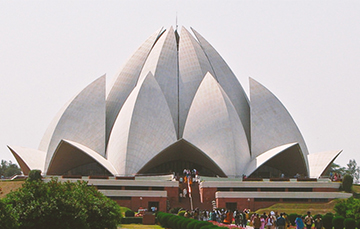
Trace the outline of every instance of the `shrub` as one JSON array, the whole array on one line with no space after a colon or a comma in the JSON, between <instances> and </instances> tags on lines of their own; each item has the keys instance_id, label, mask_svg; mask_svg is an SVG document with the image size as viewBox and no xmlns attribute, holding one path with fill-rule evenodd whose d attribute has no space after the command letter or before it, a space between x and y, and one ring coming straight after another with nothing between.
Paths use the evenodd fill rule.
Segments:
<instances>
[{"instance_id":1,"label":"shrub","mask_svg":"<svg viewBox=\"0 0 360 229\"><path fill-rule=\"evenodd\" d=\"M135 216L135 212L131 210L127 210L125 213L125 217L134 217Z\"/></svg>"},{"instance_id":2,"label":"shrub","mask_svg":"<svg viewBox=\"0 0 360 229\"><path fill-rule=\"evenodd\" d=\"M12 212L11 210L11 206L8 205L3 202L1 198L0 200L0 216L1 228L8 229L14 229L18 228L18 224L15 217Z\"/></svg>"},{"instance_id":3,"label":"shrub","mask_svg":"<svg viewBox=\"0 0 360 229\"><path fill-rule=\"evenodd\" d=\"M344 227L347 229L355 229L356 227L356 223L354 219L352 218L346 218L344 221Z\"/></svg>"},{"instance_id":4,"label":"shrub","mask_svg":"<svg viewBox=\"0 0 360 229\"><path fill-rule=\"evenodd\" d=\"M31 170L29 173L28 180L31 181L40 181L42 179L41 172L40 170Z\"/></svg>"},{"instance_id":5,"label":"shrub","mask_svg":"<svg viewBox=\"0 0 360 229\"><path fill-rule=\"evenodd\" d=\"M177 220L181 219L179 217L175 215L171 215L168 221L168 223L170 227L170 228L175 229L177 228Z\"/></svg>"},{"instance_id":6,"label":"shrub","mask_svg":"<svg viewBox=\"0 0 360 229\"><path fill-rule=\"evenodd\" d=\"M350 192L352 191L353 177L351 175L347 174L343 177L342 185L342 189L346 192Z\"/></svg>"},{"instance_id":7,"label":"shrub","mask_svg":"<svg viewBox=\"0 0 360 229\"><path fill-rule=\"evenodd\" d=\"M199 229L204 226L210 225L214 225L210 222L206 221L197 221L197 224L196 224L194 229Z\"/></svg>"},{"instance_id":8,"label":"shrub","mask_svg":"<svg viewBox=\"0 0 360 229\"><path fill-rule=\"evenodd\" d=\"M170 227L168 222L170 217L173 215L168 213L167 213L165 213L162 215L161 216L159 223L161 224L161 226L165 228L169 228Z\"/></svg>"},{"instance_id":9,"label":"shrub","mask_svg":"<svg viewBox=\"0 0 360 229\"><path fill-rule=\"evenodd\" d=\"M192 222L191 222L187 225L187 229L195 229L195 226L197 222L196 220L192 220Z\"/></svg>"},{"instance_id":10,"label":"shrub","mask_svg":"<svg viewBox=\"0 0 360 229\"><path fill-rule=\"evenodd\" d=\"M329 213L331 214L328 213L327 214L326 213L322 219L323 223L323 227L326 229L331 229L333 228L333 224L332 221L334 217L333 218L333 214Z\"/></svg>"},{"instance_id":11,"label":"shrub","mask_svg":"<svg viewBox=\"0 0 360 229\"><path fill-rule=\"evenodd\" d=\"M192 222L194 220L192 219L184 218L184 219L181 224L181 228L183 229L184 227L186 229L188 224Z\"/></svg>"},{"instance_id":12,"label":"shrub","mask_svg":"<svg viewBox=\"0 0 360 229\"><path fill-rule=\"evenodd\" d=\"M334 229L343 229L344 227L344 219L346 219L342 216L337 216L333 218L332 222Z\"/></svg>"},{"instance_id":13,"label":"shrub","mask_svg":"<svg viewBox=\"0 0 360 229\"><path fill-rule=\"evenodd\" d=\"M221 228L215 225L205 225L207 226L202 226L201 229L214 229Z\"/></svg>"},{"instance_id":14,"label":"shrub","mask_svg":"<svg viewBox=\"0 0 360 229\"><path fill-rule=\"evenodd\" d=\"M334 207L334 209L338 215L342 216L345 218L353 218L357 220L360 219L360 200L352 197L351 198L339 200Z\"/></svg>"},{"instance_id":15,"label":"shrub","mask_svg":"<svg viewBox=\"0 0 360 229\"><path fill-rule=\"evenodd\" d=\"M121 219L121 224L142 224L143 218L141 217L126 217Z\"/></svg>"},{"instance_id":16,"label":"shrub","mask_svg":"<svg viewBox=\"0 0 360 229\"><path fill-rule=\"evenodd\" d=\"M360 221L359 219L356 223L356 228L360 229Z\"/></svg>"},{"instance_id":17,"label":"shrub","mask_svg":"<svg viewBox=\"0 0 360 229\"><path fill-rule=\"evenodd\" d=\"M75 182L60 182L56 179L53 179L48 182L44 182L40 180L33 181L27 180L20 189L8 194L3 201L11 207L17 222L19 223L19 227L24 229L31 228L38 228L36 229L48 228L50 224L52 229L69 228L87 228L91 229L104 228L115 228L120 223L121 215L120 207L116 203L99 192L92 186L88 186L86 182L79 181Z\"/></svg>"},{"instance_id":18,"label":"shrub","mask_svg":"<svg viewBox=\"0 0 360 229\"><path fill-rule=\"evenodd\" d=\"M290 215L289 213L288 218L292 226L295 226L295 221L298 215L294 213L291 214Z\"/></svg>"}]
</instances>

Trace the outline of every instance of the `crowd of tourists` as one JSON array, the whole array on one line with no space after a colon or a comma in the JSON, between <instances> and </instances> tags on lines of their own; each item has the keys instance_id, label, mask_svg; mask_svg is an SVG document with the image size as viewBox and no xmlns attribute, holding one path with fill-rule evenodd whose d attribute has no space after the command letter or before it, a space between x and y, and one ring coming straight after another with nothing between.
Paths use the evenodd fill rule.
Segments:
<instances>
[{"instance_id":1,"label":"crowd of tourists","mask_svg":"<svg viewBox=\"0 0 360 229\"><path fill-rule=\"evenodd\" d=\"M311 216L311 212L307 212L307 216L297 216L297 217L294 222L290 222L290 221L287 214L285 213L280 213L280 215L272 211L268 215L265 213L262 215L256 214L256 213L251 216L250 222L251 222L254 229L285 229L286 227L290 227L290 224L294 224L296 225L296 229L304 229L306 226L306 229L311 229L313 224L315 225L315 229L319 229L323 228L322 220L319 214L315 219Z\"/></svg>"},{"instance_id":2,"label":"crowd of tourists","mask_svg":"<svg viewBox=\"0 0 360 229\"><path fill-rule=\"evenodd\" d=\"M236 210L234 211L223 209L218 209L210 211L206 210L200 210L197 208L192 211L186 210L182 210L184 217L196 219L202 221L211 221L223 224L233 224L240 228L246 228L247 225L249 225L255 229L284 229L290 227L291 224L295 224L297 229L313 229L311 228L319 229L323 228L322 220L319 214L316 218L312 217L309 211L306 216L298 216L294 222L290 222L289 216L285 213L279 213L272 211L268 214L265 213L260 215L256 213L250 214L248 209L241 211Z\"/></svg>"},{"instance_id":3,"label":"crowd of tourists","mask_svg":"<svg viewBox=\"0 0 360 229\"><path fill-rule=\"evenodd\" d=\"M246 227L249 218L248 216L248 212L244 211L242 212L237 210L233 212L234 211L223 209L216 209L211 211L205 210L199 210L197 207L196 209L192 211L186 210L184 213L184 217L189 218L193 218L202 221L211 221L226 224L232 224L234 221L237 226L242 227ZM182 211L181 209L179 212Z\"/></svg>"}]
</instances>

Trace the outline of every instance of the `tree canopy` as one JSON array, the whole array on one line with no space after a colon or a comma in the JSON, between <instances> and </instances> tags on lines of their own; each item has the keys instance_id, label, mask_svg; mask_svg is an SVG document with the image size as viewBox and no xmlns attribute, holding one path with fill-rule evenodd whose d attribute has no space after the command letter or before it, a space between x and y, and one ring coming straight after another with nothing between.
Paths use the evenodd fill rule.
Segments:
<instances>
[{"instance_id":1,"label":"tree canopy","mask_svg":"<svg viewBox=\"0 0 360 229\"><path fill-rule=\"evenodd\" d=\"M345 218L352 218L356 220L359 220L360 218L360 199L356 199L352 197L351 198L339 200L339 202L335 205L334 210L336 211L337 215L343 216Z\"/></svg>"},{"instance_id":2,"label":"tree canopy","mask_svg":"<svg viewBox=\"0 0 360 229\"><path fill-rule=\"evenodd\" d=\"M120 207L115 202L96 190L94 186L88 186L87 182L82 181L72 182L61 182L54 178L46 182L39 180L32 180L28 179L21 188L16 191L9 193L3 200L3 209L10 209L11 215L9 218L16 219L17 226L8 228L36 228L40 229L45 228L63 229L70 228L98 229L109 228L116 228L120 221L121 215Z\"/></svg>"},{"instance_id":3,"label":"tree canopy","mask_svg":"<svg viewBox=\"0 0 360 229\"><path fill-rule=\"evenodd\" d=\"M2 178L9 178L15 175L17 175L21 174L21 171L17 164L12 163L11 159L9 162L8 162L4 160L1 160L0 167L0 174Z\"/></svg>"}]
</instances>

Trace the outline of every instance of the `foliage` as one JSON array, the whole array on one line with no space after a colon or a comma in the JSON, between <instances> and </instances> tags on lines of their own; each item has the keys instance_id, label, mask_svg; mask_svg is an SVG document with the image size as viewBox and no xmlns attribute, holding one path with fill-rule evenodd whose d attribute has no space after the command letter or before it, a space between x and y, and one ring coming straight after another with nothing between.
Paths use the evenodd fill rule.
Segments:
<instances>
[{"instance_id":1,"label":"foliage","mask_svg":"<svg viewBox=\"0 0 360 229\"><path fill-rule=\"evenodd\" d=\"M8 229L14 229L18 228L15 217L12 212L10 207L4 203L2 199L0 199L0 216L1 228Z\"/></svg>"},{"instance_id":2,"label":"foliage","mask_svg":"<svg viewBox=\"0 0 360 229\"><path fill-rule=\"evenodd\" d=\"M127 210L126 212L125 210L125 217L134 217L135 216L135 212L131 210Z\"/></svg>"},{"instance_id":3,"label":"foliage","mask_svg":"<svg viewBox=\"0 0 360 229\"><path fill-rule=\"evenodd\" d=\"M221 228L220 226L214 225L210 222L206 221L199 221L194 219L186 218L185 218L181 216L170 214L171 213L158 212L157 215L157 219L160 225L165 228L178 229L192 229Z\"/></svg>"},{"instance_id":4,"label":"foliage","mask_svg":"<svg viewBox=\"0 0 360 229\"><path fill-rule=\"evenodd\" d=\"M121 224L142 224L143 220L143 218L141 217L126 217L121 219Z\"/></svg>"},{"instance_id":5,"label":"foliage","mask_svg":"<svg viewBox=\"0 0 360 229\"><path fill-rule=\"evenodd\" d=\"M331 214L325 214L323 218L322 217L323 227L326 229L332 229L333 226L332 221L334 217L333 214L329 213Z\"/></svg>"},{"instance_id":6,"label":"foliage","mask_svg":"<svg viewBox=\"0 0 360 229\"><path fill-rule=\"evenodd\" d=\"M328 169L324 172L324 176L330 176L330 173L334 174L335 173L343 175L345 174L346 169L345 167L341 167L341 166L335 163L331 163L331 164Z\"/></svg>"},{"instance_id":7,"label":"foliage","mask_svg":"<svg viewBox=\"0 0 360 229\"><path fill-rule=\"evenodd\" d=\"M40 170L31 170L29 173L28 179L30 180L28 181L40 181L42 179L41 172Z\"/></svg>"},{"instance_id":8,"label":"foliage","mask_svg":"<svg viewBox=\"0 0 360 229\"><path fill-rule=\"evenodd\" d=\"M354 219L352 218L346 218L344 221L344 225L345 229L355 229L356 227L356 223Z\"/></svg>"},{"instance_id":9,"label":"foliage","mask_svg":"<svg viewBox=\"0 0 360 229\"><path fill-rule=\"evenodd\" d=\"M352 197L350 198L337 201L339 202L335 205L334 209L338 215L342 216L345 218L353 218L356 220L360 220L360 199L356 199Z\"/></svg>"},{"instance_id":10,"label":"foliage","mask_svg":"<svg viewBox=\"0 0 360 229\"><path fill-rule=\"evenodd\" d=\"M3 178L9 178L15 175L19 175L21 174L21 170L18 166L17 164L13 164L11 160L8 162L4 160L1 160L0 167L0 175L3 176L5 177Z\"/></svg>"},{"instance_id":11,"label":"foliage","mask_svg":"<svg viewBox=\"0 0 360 229\"><path fill-rule=\"evenodd\" d=\"M356 227L359 229L360 227L360 220L356 221Z\"/></svg>"},{"instance_id":12,"label":"foliage","mask_svg":"<svg viewBox=\"0 0 360 229\"><path fill-rule=\"evenodd\" d=\"M198 221L198 223L196 224L194 229L199 229L204 226L210 225L213 224L207 221Z\"/></svg>"},{"instance_id":13,"label":"foliage","mask_svg":"<svg viewBox=\"0 0 360 229\"><path fill-rule=\"evenodd\" d=\"M298 215L294 213L291 214L290 215L289 213L288 218L292 226L295 226L295 219L296 219Z\"/></svg>"},{"instance_id":14,"label":"foliage","mask_svg":"<svg viewBox=\"0 0 360 229\"><path fill-rule=\"evenodd\" d=\"M181 226L181 228L187 228L187 225L193 221L194 220L188 219L190 218L186 218L182 221Z\"/></svg>"},{"instance_id":15,"label":"foliage","mask_svg":"<svg viewBox=\"0 0 360 229\"><path fill-rule=\"evenodd\" d=\"M343 177L342 185L342 189L347 192L351 192L352 191L353 177L351 175L347 174Z\"/></svg>"},{"instance_id":16,"label":"foliage","mask_svg":"<svg viewBox=\"0 0 360 229\"><path fill-rule=\"evenodd\" d=\"M88 186L86 182L76 181L78 182L68 182L60 183L57 179L53 179L47 182L27 180L20 189L8 194L4 201L12 210L20 228L24 229L31 228L35 228L39 229L51 227L55 229L60 228L84 228L88 229L97 228L115 228L120 221L121 215L119 206L114 202L99 192L92 186Z\"/></svg>"},{"instance_id":17,"label":"foliage","mask_svg":"<svg viewBox=\"0 0 360 229\"><path fill-rule=\"evenodd\" d=\"M332 222L334 229L343 229L344 225L344 220L346 219L342 216L337 216L333 218Z\"/></svg>"},{"instance_id":18,"label":"foliage","mask_svg":"<svg viewBox=\"0 0 360 229\"><path fill-rule=\"evenodd\" d=\"M346 174L348 174L354 178L356 183L359 181L360 171L360 169L355 160L356 159L350 159L348 164L347 165Z\"/></svg>"}]
</instances>

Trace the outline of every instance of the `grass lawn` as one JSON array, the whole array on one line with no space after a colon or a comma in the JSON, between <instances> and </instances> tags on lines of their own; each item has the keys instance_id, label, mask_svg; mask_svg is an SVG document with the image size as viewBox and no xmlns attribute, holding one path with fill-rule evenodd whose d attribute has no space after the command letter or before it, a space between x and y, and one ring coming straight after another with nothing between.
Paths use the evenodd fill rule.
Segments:
<instances>
[{"instance_id":1,"label":"grass lawn","mask_svg":"<svg viewBox=\"0 0 360 229\"><path fill-rule=\"evenodd\" d=\"M336 203L336 200L333 200L327 203L280 203L270 206L272 207L257 210L256 212L260 214L267 213L271 212L269 211L280 212L278 213L284 212L288 214L294 213L298 214L305 215L307 211L311 211L312 216L313 215L318 214L324 214L329 212L334 213L336 212L333 209Z\"/></svg>"},{"instance_id":2,"label":"grass lawn","mask_svg":"<svg viewBox=\"0 0 360 229\"><path fill-rule=\"evenodd\" d=\"M0 198L4 198L11 190L15 190L14 191L21 187L24 182L25 181L0 181L0 187L1 189L0 194Z\"/></svg>"},{"instance_id":3,"label":"grass lawn","mask_svg":"<svg viewBox=\"0 0 360 229\"><path fill-rule=\"evenodd\" d=\"M136 228L135 229L139 228L144 229L162 229L164 228L158 225L149 225L133 224L123 224L117 229L124 228L128 229L132 229Z\"/></svg>"},{"instance_id":4,"label":"grass lawn","mask_svg":"<svg viewBox=\"0 0 360 229\"><path fill-rule=\"evenodd\" d=\"M353 192L358 193L360 193L360 185L358 184L354 184L352 187Z\"/></svg>"}]
</instances>

